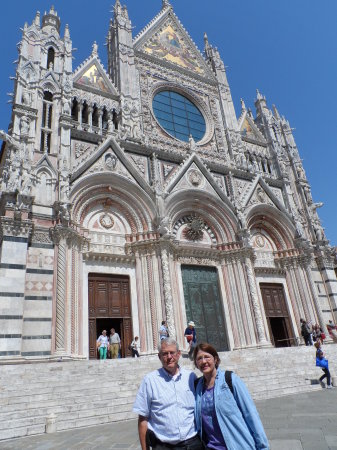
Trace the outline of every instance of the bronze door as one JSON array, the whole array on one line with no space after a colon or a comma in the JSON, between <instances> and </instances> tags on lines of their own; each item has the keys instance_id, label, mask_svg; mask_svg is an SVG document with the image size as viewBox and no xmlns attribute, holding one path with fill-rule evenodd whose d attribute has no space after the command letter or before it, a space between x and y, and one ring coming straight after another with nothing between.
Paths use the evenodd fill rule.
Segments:
<instances>
[{"instance_id":1,"label":"bronze door","mask_svg":"<svg viewBox=\"0 0 337 450\"><path fill-rule=\"evenodd\" d=\"M261 283L260 286L262 296L268 325L271 338L276 348L279 347L291 346L293 343L293 334L288 310L284 294L283 285L279 284L269 284Z\"/></svg>"},{"instance_id":2,"label":"bronze door","mask_svg":"<svg viewBox=\"0 0 337 450\"><path fill-rule=\"evenodd\" d=\"M129 278L125 276L103 275L89 274L89 347L89 358L97 359L96 343L97 338L101 333L102 329L107 329L109 335L110 328L115 328L120 335L122 342L122 356L132 356L128 346L132 340L132 328Z\"/></svg>"},{"instance_id":3,"label":"bronze door","mask_svg":"<svg viewBox=\"0 0 337 450\"><path fill-rule=\"evenodd\" d=\"M187 322L194 321L196 326L196 330L197 342L207 342L214 346L219 351L228 350L227 333L224 317L223 308L219 291L217 268L192 266L182 266L182 277L186 312Z\"/></svg>"}]
</instances>

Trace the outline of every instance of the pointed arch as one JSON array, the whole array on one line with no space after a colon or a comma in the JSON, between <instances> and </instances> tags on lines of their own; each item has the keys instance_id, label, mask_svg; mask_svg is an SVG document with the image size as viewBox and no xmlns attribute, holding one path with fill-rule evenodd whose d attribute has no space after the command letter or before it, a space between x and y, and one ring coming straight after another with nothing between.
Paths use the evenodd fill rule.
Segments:
<instances>
[{"instance_id":1,"label":"pointed arch","mask_svg":"<svg viewBox=\"0 0 337 450\"><path fill-rule=\"evenodd\" d=\"M183 190L170 195L166 205L168 213L172 226L186 215L193 213L200 215L210 229L211 234L215 237L217 245L219 244L236 241L236 233L237 225L234 213L226 204L219 202L218 198L208 193L198 190Z\"/></svg>"},{"instance_id":2,"label":"pointed arch","mask_svg":"<svg viewBox=\"0 0 337 450\"><path fill-rule=\"evenodd\" d=\"M250 210L247 219L248 228L250 231L257 230L264 230L270 237L274 243L278 251L292 248L294 247L295 227L289 216L274 207L267 205L258 205Z\"/></svg>"}]
</instances>

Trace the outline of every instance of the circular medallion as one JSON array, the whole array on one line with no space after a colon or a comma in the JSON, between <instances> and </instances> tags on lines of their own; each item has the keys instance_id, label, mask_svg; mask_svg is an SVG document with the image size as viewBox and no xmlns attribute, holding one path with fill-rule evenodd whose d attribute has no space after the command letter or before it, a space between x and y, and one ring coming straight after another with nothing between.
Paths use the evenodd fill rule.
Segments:
<instances>
[{"instance_id":1,"label":"circular medallion","mask_svg":"<svg viewBox=\"0 0 337 450\"><path fill-rule=\"evenodd\" d=\"M111 214L105 213L104 213L100 216L99 220L100 224L105 228L107 229L111 229L114 225L114 220Z\"/></svg>"},{"instance_id":2,"label":"circular medallion","mask_svg":"<svg viewBox=\"0 0 337 450\"><path fill-rule=\"evenodd\" d=\"M191 216L188 222L184 231L184 237L189 240L192 241L199 241L203 239L203 230L205 226L205 224L202 218L197 216Z\"/></svg>"}]
</instances>

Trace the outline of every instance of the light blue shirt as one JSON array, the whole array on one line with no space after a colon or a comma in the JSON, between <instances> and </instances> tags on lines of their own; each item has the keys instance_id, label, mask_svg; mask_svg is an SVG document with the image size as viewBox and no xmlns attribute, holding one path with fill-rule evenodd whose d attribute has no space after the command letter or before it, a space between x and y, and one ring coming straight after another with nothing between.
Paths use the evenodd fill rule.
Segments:
<instances>
[{"instance_id":1,"label":"light blue shirt","mask_svg":"<svg viewBox=\"0 0 337 450\"><path fill-rule=\"evenodd\" d=\"M153 431L158 439L163 442L173 444L192 438L197 434L194 418L195 397L194 396L194 381L196 377L194 373L183 368L179 368L179 373L177 377L172 377L163 367L146 375L143 380L137 394L133 409L134 412L148 419L148 428Z\"/></svg>"}]
</instances>

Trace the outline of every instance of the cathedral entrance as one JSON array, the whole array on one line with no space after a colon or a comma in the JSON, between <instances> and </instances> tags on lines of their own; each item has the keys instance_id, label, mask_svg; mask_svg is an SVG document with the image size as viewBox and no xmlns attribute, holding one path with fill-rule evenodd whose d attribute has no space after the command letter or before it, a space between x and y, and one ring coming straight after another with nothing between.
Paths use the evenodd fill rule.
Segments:
<instances>
[{"instance_id":1,"label":"cathedral entrance","mask_svg":"<svg viewBox=\"0 0 337 450\"><path fill-rule=\"evenodd\" d=\"M290 319L284 293L283 284L273 284L261 283L260 286L262 296L268 325L271 339L275 347L284 347L291 346L294 340Z\"/></svg>"},{"instance_id":2,"label":"cathedral entrance","mask_svg":"<svg viewBox=\"0 0 337 450\"><path fill-rule=\"evenodd\" d=\"M128 346L132 340L132 330L131 311L129 281L129 276L89 274L89 359L97 359L96 341L103 329L107 330L107 335L111 334L109 329L114 328L120 336L122 344L121 353L121 357L131 356L130 350L128 350Z\"/></svg>"},{"instance_id":3,"label":"cathedral entrance","mask_svg":"<svg viewBox=\"0 0 337 450\"><path fill-rule=\"evenodd\" d=\"M214 346L217 351L222 351L229 350L227 339L227 331L224 318L223 306L221 301L218 282L218 276L216 268L209 267L189 266L181 266L186 313L187 323L194 320L198 342L207 342Z\"/></svg>"}]
</instances>

